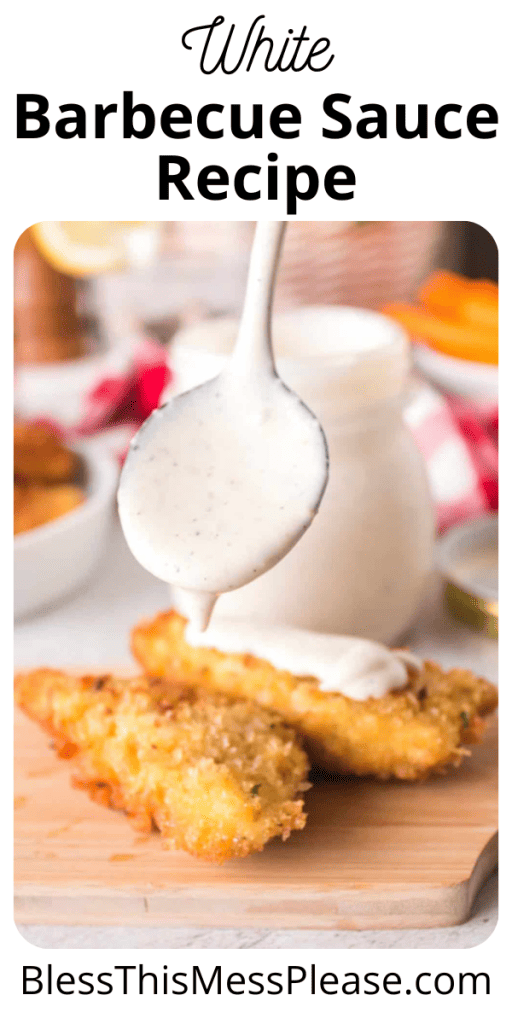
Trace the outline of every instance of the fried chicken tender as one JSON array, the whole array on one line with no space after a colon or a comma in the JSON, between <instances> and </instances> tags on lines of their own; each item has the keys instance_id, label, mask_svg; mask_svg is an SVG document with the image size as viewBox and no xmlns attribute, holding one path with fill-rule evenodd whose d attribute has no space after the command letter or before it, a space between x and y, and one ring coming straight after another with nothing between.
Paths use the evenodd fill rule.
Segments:
<instances>
[{"instance_id":1,"label":"fried chicken tender","mask_svg":"<svg viewBox=\"0 0 512 1024\"><path fill-rule=\"evenodd\" d=\"M14 475L17 479L42 483L64 483L72 481L77 475L79 467L79 459L76 453L65 447L53 431L45 425L15 421L14 426Z\"/></svg>"},{"instance_id":2,"label":"fried chicken tender","mask_svg":"<svg viewBox=\"0 0 512 1024\"><path fill-rule=\"evenodd\" d=\"M218 863L259 850L276 835L286 839L294 829L302 829L306 821L301 794L307 787L308 760L292 730L274 713L248 702L196 688L187 688L148 678L126 680L107 677L75 678L58 671L42 669L15 677L15 694L18 704L54 736L60 756L71 758L81 772L78 784L88 789L92 798L128 813L137 829L149 830L153 823L161 832L167 847L186 851L204 859Z\"/></svg>"},{"instance_id":3,"label":"fried chicken tender","mask_svg":"<svg viewBox=\"0 0 512 1024\"><path fill-rule=\"evenodd\" d=\"M297 677L249 654L227 654L214 649L193 648L185 640L186 620L172 610L138 625L132 632L132 651L145 670L180 683L197 684L241 698L256 700L263 706L277 712L302 735L313 763L330 771L408 780L422 779L459 763L468 752L463 745L477 742L485 727L484 719L497 706L497 690L493 685L466 670L456 669L445 672L434 662L425 662L421 673L412 674L404 690L391 692L382 698L357 701L338 693L322 691L315 679Z\"/></svg>"},{"instance_id":4,"label":"fried chicken tender","mask_svg":"<svg viewBox=\"0 0 512 1024\"><path fill-rule=\"evenodd\" d=\"M84 493L80 487L70 484L57 485L50 487L37 484L24 484L14 483L14 535L18 534L42 525L55 519L74 509L84 501Z\"/></svg>"}]
</instances>

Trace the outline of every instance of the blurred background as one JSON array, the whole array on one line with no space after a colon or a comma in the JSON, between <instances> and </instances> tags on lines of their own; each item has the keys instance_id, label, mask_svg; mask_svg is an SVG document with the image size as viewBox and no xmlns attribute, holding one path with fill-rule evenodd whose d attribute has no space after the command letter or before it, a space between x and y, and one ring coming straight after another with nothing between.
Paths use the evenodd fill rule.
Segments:
<instances>
[{"instance_id":1,"label":"blurred background","mask_svg":"<svg viewBox=\"0 0 512 1024\"><path fill-rule=\"evenodd\" d=\"M46 223L22 234L15 251L15 358L17 365L40 364L99 352L125 336L128 330L143 327L165 344L179 326L209 315L238 315L241 307L254 224L250 222L163 222L155 224L91 222ZM447 268L473 279L483 278L498 281L498 256L495 242L485 229L470 222L289 222L276 295L276 310L318 303L344 304L377 310L390 301L413 299L421 283L434 268Z\"/></svg>"}]
</instances>

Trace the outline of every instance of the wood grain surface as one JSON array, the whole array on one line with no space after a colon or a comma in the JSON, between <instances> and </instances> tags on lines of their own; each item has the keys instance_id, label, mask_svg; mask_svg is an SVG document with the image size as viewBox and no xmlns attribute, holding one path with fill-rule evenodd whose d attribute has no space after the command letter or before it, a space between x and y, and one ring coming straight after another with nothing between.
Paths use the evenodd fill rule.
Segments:
<instances>
[{"instance_id":1,"label":"wood grain surface","mask_svg":"<svg viewBox=\"0 0 512 1024\"><path fill-rule=\"evenodd\" d=\"M497 864L497 728L494 722L485 739L459 769L422 784L384 783L356 779L318 780L306 797L308 820L305 830L284 843L275 840L260 854L221 866L208 865L183 854L163 850L157 832L148 836L135 833L124 815L91 803L85 792L70 787L71 765L58 759L40 728L17 711L15 725L15 918L18 923L102 925L153 925L207 927L364 929L421 928L457 925L468 918L476 891Z\"/></svg>"}]
</instances>

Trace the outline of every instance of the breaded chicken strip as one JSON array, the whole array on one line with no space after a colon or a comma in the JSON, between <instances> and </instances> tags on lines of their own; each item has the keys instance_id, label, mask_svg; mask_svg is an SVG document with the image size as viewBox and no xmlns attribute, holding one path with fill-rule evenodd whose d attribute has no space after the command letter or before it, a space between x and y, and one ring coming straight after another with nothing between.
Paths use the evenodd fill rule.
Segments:
<instances>
[{"instance_id":1,"label":"breaded chicken strip","mask_svg":"<svg viewBox=\"0 0 512 1024\"><path fill-rule=\"evenodd\" d=\"M43 424L27 423L15 421L14 426L14 472L15 478L43 483L63 483L72 481L78 473L80 460L77 454L63 445L51 428Z\"/></svg>"},{"instance_id":2,"label":"breaded chicken strip","mask_svg":"<svg viewBox=\"0 0 512 1024\"><path fill-rule=\"evenodd\" d=\"M275 835L287 839L291 831L305 826L301 792L307 788L308 760L292 730L275 714L248 702L194 688L186 688L153 679L122 680L109 677L74 678L54 670L42 669L15 677L15 697L20 706L51 733L61 756L74 759L81 775L78 784L87 787L92 798L128 812L138 829L149 830L153 822L161 832L168 847L182 850L217 863L259 850Z\"/></svg>"},{"instance_id":3,"label":"breaded chicken strip","mask_svg":"<svg viewBox=\"0 0 512 1024\"><path fill-rule=\"evenodd\" d=\"M412 674L407 687L380 698L357 701L338 693L322 691L314 678L298 678L248 654L227 654L216 650L189 646L184 637L186 620L172 610L137 626L132 632L132 651L144 669L179 683L197 684L241 698L256 700L263 706L277 712L302 735L314 764L331 770L360 775L374 775L383 779L394 777L407 780L422 779L460 761L467 752L462 745L478 741L485 726L484 719L497 706L497 690L493 685L465 670L442 671L434 662L426 662L420 674Z\"/></svg>"},{"instance_id":4,"label":"breaded chicken strip","mask_svg":"<svg viewBox=\"0 0 512 1024\"><path fill-rule=\"evenodd\" d=\"M66 484L51 486L47 486L36 484L24 484L14 483L14 501L13 530L15 535L45 524L71 511L83 503L85 496L81 488L72 484Z\"/></svg>"}]
</instances>

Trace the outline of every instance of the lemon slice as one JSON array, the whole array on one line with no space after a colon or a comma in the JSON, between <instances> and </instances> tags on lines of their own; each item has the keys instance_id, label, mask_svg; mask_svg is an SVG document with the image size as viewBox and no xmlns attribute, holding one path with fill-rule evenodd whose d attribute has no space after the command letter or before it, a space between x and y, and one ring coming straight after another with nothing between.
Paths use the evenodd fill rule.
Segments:
<instances>
[{"instance_id":1,"label":"lemon slice","mask_svg":"<svg viewBox=\"0 0 512 1024\"><path fill-rule=\"evenodd\" d=\"M90 276L136 264L149 262L154 253L157 230L156 223L141 221L81 221L75 222L48 221L35 224L30 229L34 240L40 252L55 269L68 275L81 277Z\"/></svg>"}]
</instances>

